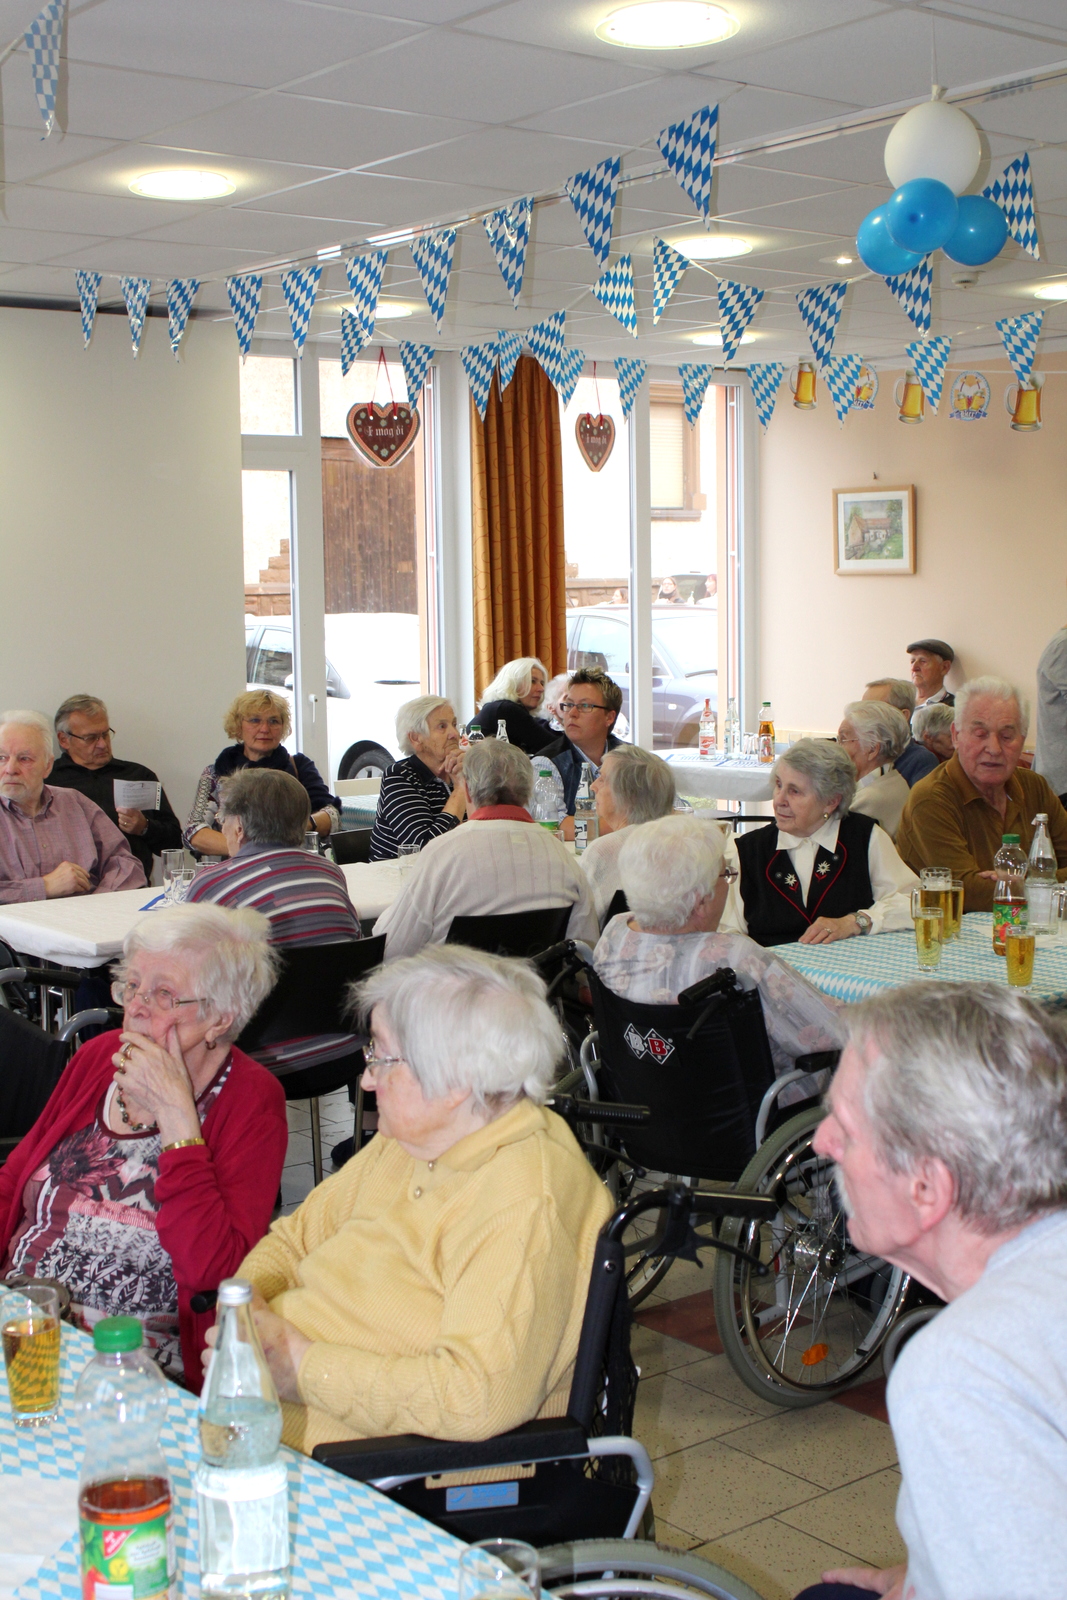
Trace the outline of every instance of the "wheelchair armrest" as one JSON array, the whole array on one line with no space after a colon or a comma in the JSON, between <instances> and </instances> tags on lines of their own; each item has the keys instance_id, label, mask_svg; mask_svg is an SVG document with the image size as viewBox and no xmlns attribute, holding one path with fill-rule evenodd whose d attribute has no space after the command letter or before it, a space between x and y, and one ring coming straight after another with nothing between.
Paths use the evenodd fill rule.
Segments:
<instances>
[{"instance_id":1,"label":"wheelchair armrest","mask_svg":"<svg viewBox=\"0 0 1067 1600\"><path fill-rule=\"evenodd\" d=\"M39 967L33 966L21 966L0 969L0 984L27 982L76 990L84 980L87 973L83 970Z\"/></svg>"},{"instance_id":2,"label":"wheelchair armrest","mask_svg":"<svg viewBox=\"0 0 1067 1600\"><path fill-rule=\"evenodd\" d=\"M651 1110L646 1106L581 1099L555 1091L546 1102L547 1108L555 1111L569 1122L625 1125L632 1126L645 1125L651 1121Z\"/></svg>"},{"instance_id":3,"label":"wheelchair armrest","mask_svg":"<svg viewBox=\"0 0 1067 1600\"><path fill-rule=\"evenodd\" d=\"M313 1448L313 1459L351 1478L368 1483L377 1479L439 1474L529 1463L585 1454L589 1448L585 1431L569 1417L535 1420L503 1434L481 1441L442 1440L411 1434L372 1439L324 1443Z\"/></svg>"}]
</instances>

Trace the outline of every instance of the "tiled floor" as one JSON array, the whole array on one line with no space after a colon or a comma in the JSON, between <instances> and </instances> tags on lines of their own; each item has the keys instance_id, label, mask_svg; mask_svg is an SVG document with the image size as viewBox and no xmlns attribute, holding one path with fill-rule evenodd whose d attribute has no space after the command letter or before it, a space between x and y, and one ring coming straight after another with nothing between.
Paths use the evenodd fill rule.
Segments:
<instances>
[{"instance_id":1,"label":"tiled floor","mask_svg":"<svg viewBox=\"0 0 1067 1600\"><path fill-rule=\"evenodd\" d=\"M708 1556L749 1583L766 1600L789 1600L828 1567L864 1563L882 1566L903 1559L904 1552L893 1519L899 1477L891 1431L885 1421L880 1381L853 1390L847 1403L829 1403L804 1411L783 1412L749 1391L734 1373L702 1308L711 1268L678 1262L641 1309L633 1340L634 1357L641 1371L634 1430L654 1459L657 1483L653 1501L659 1542ZM284 1212L292 1211L312 1188L310 1113L306 1102L289 1104L290 1146L282 1184ZM352 1112L343 1090L320 1101L326 1173L331 1145L352 1133Z\"/></svg>"}]
</instances>

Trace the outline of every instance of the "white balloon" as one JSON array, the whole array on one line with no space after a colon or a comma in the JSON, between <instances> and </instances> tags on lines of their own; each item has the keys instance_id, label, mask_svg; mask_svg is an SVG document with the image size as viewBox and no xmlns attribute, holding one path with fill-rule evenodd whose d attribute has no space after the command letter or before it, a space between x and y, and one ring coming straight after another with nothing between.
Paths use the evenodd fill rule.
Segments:
<instances>
[{"instance_id":1,"label":"white balloon","mask_svg":"<svg viewBox=\"0 0 1067 1600\"><path fill-rule=\"evenodd\" d=\"M974 178L981 158L981 144L978 131L971 119L960 109L943 101L930 101L915 107L899 119L890 132L885 145L884 158L886 172L895 189L914 178L932 178L944 183L957 195L963 192Z\"/></svg>"}]
</instances>

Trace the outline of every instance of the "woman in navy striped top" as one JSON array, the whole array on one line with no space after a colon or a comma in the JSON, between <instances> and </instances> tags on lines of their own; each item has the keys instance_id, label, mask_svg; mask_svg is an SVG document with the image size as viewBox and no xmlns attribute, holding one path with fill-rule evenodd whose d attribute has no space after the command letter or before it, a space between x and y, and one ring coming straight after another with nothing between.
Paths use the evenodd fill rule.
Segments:
<instances>
[{"instance_id":1,"label":"woman in navy striped top","mask_svg":"<svg viewBox=\"0 0 1067 1600\"><path fill-rule=\"evenodd\" d=\"M462 755L455 712L448 701L436 696L422 696L403 705L396 716L397 743L410 754L390 766L383 775L370 850L371 861L396 858L402 845L421 845L459 825L467 813L467 792L462 776Z\"/></svg>"}]
</instances>

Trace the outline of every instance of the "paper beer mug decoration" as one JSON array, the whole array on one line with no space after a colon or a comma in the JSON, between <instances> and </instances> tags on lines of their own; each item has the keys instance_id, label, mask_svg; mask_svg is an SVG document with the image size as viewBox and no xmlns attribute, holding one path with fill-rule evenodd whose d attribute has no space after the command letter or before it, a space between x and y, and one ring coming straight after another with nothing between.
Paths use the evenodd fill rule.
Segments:
<instances>
[{"instance_id":1,"label":"paper beer mug decoration","mask_svg":"<svg viewBox=\"0 0 1067 1600\"><path fill-rule=\"evenodd\" d=\"M378 467L389 467L398 464L412 448L419 430L420 420L418 411L406 404L394 403L384 406L371 402L358 402L351 407L346 418L347 433L358 454L367 464Z\"/></svg>"},{"instance_id":2,"label":"paper beer mug decoration","mask_svg":"<svg viewBox=\"0 0 1067 1600\"><path fill-rule=\"evenodd\" d=\"M615 426L611 416L602 414L595 416L589 412L578 415L575 431L578 448L590 471L599 472L610 456L615 442Z\"/></svg>"}]
</instances>

